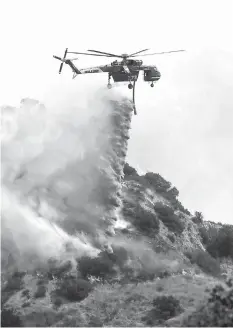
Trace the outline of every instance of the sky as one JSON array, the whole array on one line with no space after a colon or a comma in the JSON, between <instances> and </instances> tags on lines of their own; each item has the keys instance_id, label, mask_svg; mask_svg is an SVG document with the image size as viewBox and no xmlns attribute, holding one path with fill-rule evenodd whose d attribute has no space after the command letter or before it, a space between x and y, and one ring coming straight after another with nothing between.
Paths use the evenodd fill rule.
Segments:
<instances>
[{"instance_id":1,"label":"sky","mask_svg":"<svg viewBox=\"0 0 233 328\"><path fill-rule=\"evenodd\" d=\"M71 51L84 51L92 49L120 54L135 52L149 47L152 52L185 49L186 52L142 58L147 64L156 64L163 76L153 89L140 78L136 88L136 97L138 116L132 118L132 127L127 160L141 172L150 170L161 174L179 189L181 202L192 211L201 211L207 220L233 223L233 128L233 90L232 86L233 60L233 1L201 0L149 0L127 1L53 0L0 0L0 34L1 38L0 71L0 105L19 105L21 99L27 97L34 98L46 103L54 97L58 97L62 87L66 90L71 86L85 84L90 88L107 83L107 76L103 74L91 74L72 81L72 73L65 67L62 75L58 75L59 63L52 56L62 56L66 47ZM76 63L80 68L109 63L108 58L88 57L79 57ZM124 92L130 97L129 90L125 87Z\"/></svg>"}]
</instances>

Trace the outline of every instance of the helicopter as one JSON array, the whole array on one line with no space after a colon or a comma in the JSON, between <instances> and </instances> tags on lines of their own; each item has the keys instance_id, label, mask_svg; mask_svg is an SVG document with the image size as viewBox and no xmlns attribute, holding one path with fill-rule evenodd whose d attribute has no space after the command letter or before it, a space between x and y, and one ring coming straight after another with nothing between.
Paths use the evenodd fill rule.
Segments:
<instances>
[{"instance_id":1,"label":"helicopter","mask_svg":"<svg viewBox=\"0 0 233 328\"><path fill-rule=\"evenodd\" d=\"M57 56L53 56L54 58L59 60L63 63L60 64L59 74L61 74L64 63L70 66L73 72L73 80L78 74L99 73L108 73L108 82L107 86L110 90L112 88L111 79L112 78L114 82L128 82L128 88L133 90L133 104L134 114L137 114L136 110L135 101L135 85L139 75L140 70L144 72L144 81L149 82L151 87L154 87L154 83L155 83L161 78L161 74L155 65L143 65L143 61L133 58L140 56L149 56L159 54L163 54L168 53L186 51L184 50L177 50L147 54L140 54L150 49L144 49L133 53L129 55L127 54L118 55L106 52L99 51L95 50L86 50L89 52L76 52L68 51L68 48L66 48L63 58ZM114 58L121 58L114 61L109 64L100 66L81 69L78 69L73 62L79 58L66 59L67 54L83 55L90 56L94 56Z\"/></svg>"}]
</instances>

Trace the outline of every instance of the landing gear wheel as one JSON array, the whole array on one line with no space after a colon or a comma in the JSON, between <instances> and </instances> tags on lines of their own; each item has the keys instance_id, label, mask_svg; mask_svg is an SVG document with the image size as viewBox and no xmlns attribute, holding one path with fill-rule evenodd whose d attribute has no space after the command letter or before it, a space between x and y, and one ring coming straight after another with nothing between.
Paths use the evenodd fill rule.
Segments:
<instances>
[{"instance_id":1,"label":"landing gear wheel","mask_svg":"<svg viewBox=\"0 0 233 328\"><path fill-rule=\"evenodd\" d=\"M128 88L131 89L133 88L133 86L130 82L130 84L128 84Z\"/></svg>"},{"instance_id":2,"label":"landing gear wheel","mask_svg":"<svg viewBox=\"0 0 233 328\"><path fill-rule=\"evenodd\" d=\"M112 87L113 86L109 83L110 84L107 84L108 89L111 89Z\"/></svg>"},{"instance_id":3,"label":"landing gear wheel","mask_svg":"<svg viewBox=\"0 0 233 328\"><path fill-rule=\"evenodd\" d=\"M150 86L153 87L154 87L154 83L152 82Z\"/></svg>"}]
</instances>

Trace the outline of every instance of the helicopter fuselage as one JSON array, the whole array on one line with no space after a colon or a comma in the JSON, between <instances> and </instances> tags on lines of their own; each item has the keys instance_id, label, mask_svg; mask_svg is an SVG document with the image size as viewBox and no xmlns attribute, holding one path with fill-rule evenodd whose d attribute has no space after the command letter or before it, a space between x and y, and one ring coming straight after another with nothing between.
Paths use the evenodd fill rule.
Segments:
<instances>
[{"instance_id":1,"label":"helicopter fuselage","mask_svg":"<svg viewBox=\"0 0 233 328\"><path fill-rule=\"evenodd\" d=\"M161 75L156 66L144 66L142 60L123 59L125 60L121 61L117 61L117 60L111 63L112 68L110 74L114 81L115 82L136 81L137 81L139 73L139 71L144 71L144 81L153 82L155 82L160 79Z\"/></svg>"},{"instance_id":2,"label":"helicopter fuselage","mask_svg":"<svg viewBox=\"0 0 233 328\"><path fill-rule=\"evenodd\" d=\"M104 72L109 74L109 77L113 78L114 82L118 82L137 81L140 71L144 71L144 81L151 82L155 82L160 79L161 75L156 66L154 65L143 65L143 61L139 60L124 59L121 61L115 61L110 64L101 66L82 69L78 69L70 59L64 60L72 69L75 74L98 73Z\"/></svg>"}]
</instances>

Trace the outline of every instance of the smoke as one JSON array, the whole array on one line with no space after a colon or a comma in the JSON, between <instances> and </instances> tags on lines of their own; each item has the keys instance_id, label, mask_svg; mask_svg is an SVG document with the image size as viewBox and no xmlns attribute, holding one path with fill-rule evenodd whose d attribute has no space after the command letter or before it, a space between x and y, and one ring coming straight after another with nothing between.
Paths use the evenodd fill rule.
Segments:
<instances>
[{"instance_id":1,"label":"smoke","mask_svg":"<svg viewBox=\"0 0 233 328\"><path fill-rule=\"evenodd\" d=\"M2 264L6 267L17 262L17 266L29 266L33 259L37 262L44 261L51 257L63 259L75 258L87 254L94 257L99 251L100 244L106 239L106 232L114 234L114 226L119 218L121 184L121 180L127 147L128 134L132 111L132 105L129 101L112 90L97 89L92 96L82 89L78 94L76 90L66 91L58 90L57 96L50 96L45 105L34 99L23 99L19 107L6 106L1 108L2 128L1 132L2 142L2 173L1 177L2 191Z\"/></svg>"}]
</instances>

